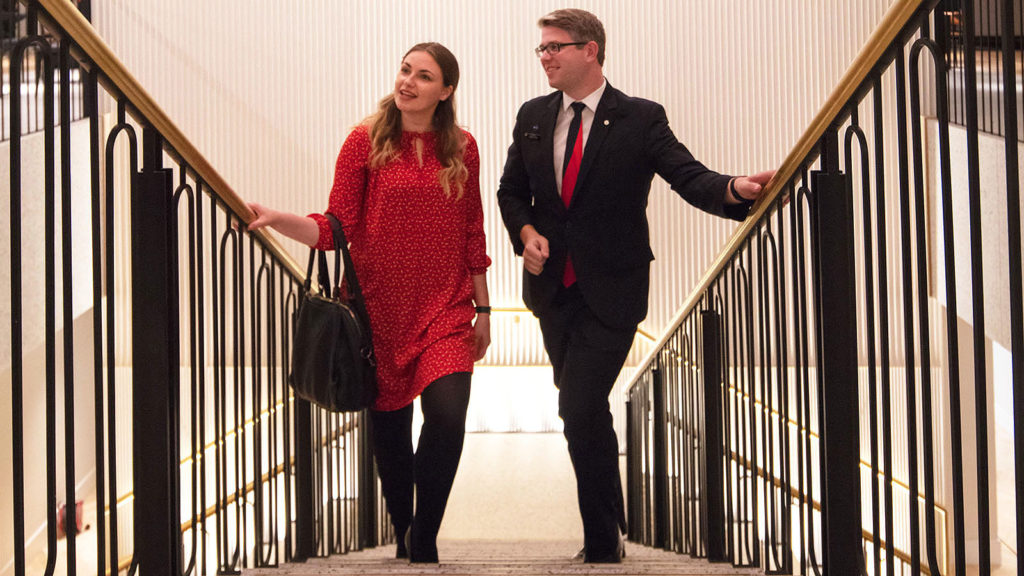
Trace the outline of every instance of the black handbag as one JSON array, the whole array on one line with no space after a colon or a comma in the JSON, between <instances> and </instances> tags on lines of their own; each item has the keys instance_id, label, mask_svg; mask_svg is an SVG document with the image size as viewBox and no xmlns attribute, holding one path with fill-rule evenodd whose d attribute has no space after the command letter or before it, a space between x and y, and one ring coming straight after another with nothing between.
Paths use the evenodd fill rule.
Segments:
<instances>
[{"instance_id":1,"label":"black handbag","mask_svg":"<svg viewBox=\"0 0 1024 576\"><path fill-rule=\"evenodd\" d=\"M335 249L335 285L330 283L325 252L311 249L302 295L296 315L292 351L290 384L295 396L332 412L358 411L372 406L377 394L376 365L369 319L344 232L340 223L333 215L327 214L333 233ZM311 290L314 260L318 260L318 293ZM347 290L342 288L340 274L340 262L343 255L345 266L344 276Z\"/></svg>"}]
</instances>

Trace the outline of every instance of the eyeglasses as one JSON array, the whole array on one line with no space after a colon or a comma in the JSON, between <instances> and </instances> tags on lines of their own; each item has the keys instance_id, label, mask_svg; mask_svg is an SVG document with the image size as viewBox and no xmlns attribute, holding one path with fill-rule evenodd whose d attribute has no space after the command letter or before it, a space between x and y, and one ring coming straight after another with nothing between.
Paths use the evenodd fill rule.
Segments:
<instances>
[{"instance_id":1,"label":"eyeglasses","mask_svg":"<svg viewBox=\"0 0 1024 576\"><path fill-rule=\"evenodd\" d=\"M547 44L543 44L535 48L536 57L541 57L545 51L550 55L558 54L562 48L569 46L582 46L588 44L588 40L583 42L572 42L566 43L552 42Z\"/></svg>"}]
</instances>

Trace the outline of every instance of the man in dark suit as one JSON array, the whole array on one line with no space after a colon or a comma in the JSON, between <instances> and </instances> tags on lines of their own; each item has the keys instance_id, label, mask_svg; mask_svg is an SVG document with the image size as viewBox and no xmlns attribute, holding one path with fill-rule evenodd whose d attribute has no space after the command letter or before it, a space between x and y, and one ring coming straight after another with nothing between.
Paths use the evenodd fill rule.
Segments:
<instances>
[{"instance_id":1,"label":"man in dark suit","mask_svg":"<svg viewBox=\"0 0 1024 576\"><path fill-rule=\"evenodd\" d=\"M669 128L663 107L653 102L630 97L608 85L603 75L605 37L602 23L590 12L567 8L540 18L541 44L535 49L554 93L528 101L520 108L498 192L499 206L516 254L524 256L524 301L538 318L559 391L559 412L577 480L578 501L585 533L583 556L586 562L620 562L623 555L622 538L625 522L618 461L618 445L607 398L630 349L637 326L647 313L651 251L646 210L650 185L655 173L667 180L678 194L701 210L741 221L774 172L735 178L713 172L694 159Z\"/></svg>"}]
</instances>

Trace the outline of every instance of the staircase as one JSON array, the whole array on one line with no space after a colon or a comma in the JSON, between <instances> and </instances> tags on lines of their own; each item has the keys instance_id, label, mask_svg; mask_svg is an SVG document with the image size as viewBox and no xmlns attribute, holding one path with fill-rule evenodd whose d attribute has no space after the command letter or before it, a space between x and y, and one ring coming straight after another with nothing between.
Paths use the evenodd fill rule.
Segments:
<instances>
[{"instance_id":1,"label":"staircase","mask_svg":"<svg viewBox=\"0 0 1024 576\"><path fill-rule=\"evenodd\" d=\"M242 570L243 576L339 575L358 575L369 576L403 574L544 575L594 574L609 575L724 575L761 574L760 570L735 568L730 564L710 564L705 560L626 542L626 557L622 564L586 564L570 558L580 545L578 541L478 540L440 540L438 546L441 559L441 564L413 564L394 558L395 546L389 545L345 555L311 559L304 563L285 564L278 568Z\"/></svg>"}]
</instances>

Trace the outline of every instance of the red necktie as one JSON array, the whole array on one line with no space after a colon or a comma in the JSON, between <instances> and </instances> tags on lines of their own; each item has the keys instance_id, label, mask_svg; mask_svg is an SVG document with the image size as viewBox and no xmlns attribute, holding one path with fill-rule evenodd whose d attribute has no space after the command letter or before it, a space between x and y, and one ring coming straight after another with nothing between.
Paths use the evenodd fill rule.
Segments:
<instances>
[{"instance_id":1,"label":"red necktie","mask_svg":"<svg viewBox=\"0 0 1024 576\"><path fill-rule=\"evenodd\" d=\"M580 169L583 150L583 139L581 127L582 119L582 111L585 106L583 102L575 102L571 105L574 115L570 125L567 139L565 159L563 163L564 168L561 194L565 207L569 207ZM563 285L568 287L575 283L576 277L570 254L567 257L563 277Z\"/></svg>"}]
</instances>

